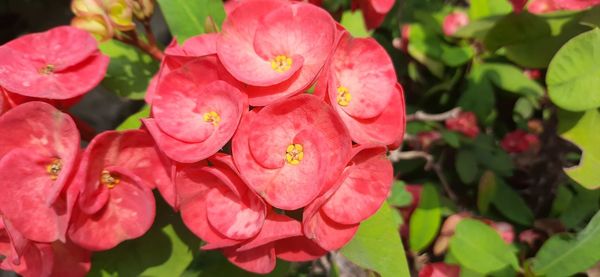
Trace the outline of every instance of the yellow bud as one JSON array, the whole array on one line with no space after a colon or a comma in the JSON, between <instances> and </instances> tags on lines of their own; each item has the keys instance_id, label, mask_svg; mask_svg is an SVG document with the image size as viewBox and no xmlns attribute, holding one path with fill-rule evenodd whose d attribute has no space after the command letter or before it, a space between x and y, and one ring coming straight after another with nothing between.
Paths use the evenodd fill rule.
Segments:
<instances>
[{"instance_id":1,"label":"yellow bud","mask_svg":"<svg viewBox=\"0 0 600 277\"><path fill-rule=\"evenodd\" d=\"M133 21L132 9L127 0L109 0L104 2L104 7L107 12L109 17L115 28L121 31L128 31L134 29L135 25Z\"/></svg>"},{"instance_id":2,"label":"yellow bud","mask_svg":"<svg viewBox=\"0 0 600 277\"><path fill-rule=\"evenodd\" d=\"M99 0L72 0L71 5L71 9L74 14L78 16L94 14L101 15L105 14L104 9L103 11L102 7L98 1Z\"/></svg>"},{"instance_id":3,"label":"yellow bud","mask_svg":"<svg viewBox=\"0 0 600 277\"><path fill-rule=\"evenodd\" d=\"M154 10L154 1L152 0L132 0L132 7L134 16L139 20L142 21L149 19L153 14Z\"/></svg>"},{"instance_id":4,"label":"yellow bud","mask_svg":"<svg viewBox=\"0 0 600 277\"><path fill-rule=\"evenodd\" d=\"M96 14L90 14L74 17L71 22L71 26L84 30L88 32L94 36L98 41L102 42L111 39L113 35L113 30L111 25L109 24L104 16Z\"/></svg>"}]
</instances>

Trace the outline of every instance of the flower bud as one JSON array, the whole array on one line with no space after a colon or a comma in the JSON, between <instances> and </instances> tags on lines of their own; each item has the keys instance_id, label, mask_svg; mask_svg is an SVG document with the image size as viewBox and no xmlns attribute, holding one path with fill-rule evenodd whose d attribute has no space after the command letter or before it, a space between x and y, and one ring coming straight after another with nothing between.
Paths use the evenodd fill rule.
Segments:
<instances>
[{"instance_id":1,"label":"flower bud","mask_svg":"<svg viewBox=\"0 0 600 277\"><path fill-rule=\"evenodd\" d=\"M153 14L154 10L154 1L152 0L132 0L131 6L133 11L134 16L139 20L142 21L149 19Z\"/></svg>"},{"instance_id":2,"label":"flower bud","mask_svg":"<svg viewBox=\"0 0 600 277\"><path fill-rule=\"evenodd\" d=\"M107 21L106 17L101 15L95 14L89 14L85 15L78 16L72 19L71 24L72 26L86 31L93 35L96 39L101 42L106 41L112 38L113 34L113 30L111 25Z\"/></svg>"},{"instance_id":3,"label":"flower bud","mask_svg":"<svg viewBox=\"0 0 600 277\"><path fill-rule=\"evenodd\" d=\"M100 4L97 0L72 0L71 5L71 9L73 13L77 16L87 15L92 14L101 15L105 14L105 13Z\"/></svg>"},{"instance_id":4,"label":"flower bud","mask_svg":"<svg viewBox=\"0 0 600 277\"><path fill-rule=\"evenodd\" d=\"M127 0L109 0L104 2L104 8L107 12L110 19L115 28L121 31L128 31L134 29L135 25L133 19L132 9Z\"/></svg>"}]
</instances>

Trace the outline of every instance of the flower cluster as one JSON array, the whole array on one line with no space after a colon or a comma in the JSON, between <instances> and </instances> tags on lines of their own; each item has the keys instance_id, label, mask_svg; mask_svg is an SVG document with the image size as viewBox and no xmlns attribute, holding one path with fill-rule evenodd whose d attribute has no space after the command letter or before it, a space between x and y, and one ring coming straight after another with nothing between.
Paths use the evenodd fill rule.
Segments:
<instances>
[{"instance_id":1,"label":"flower cluster","mask_svg":"<svg viewBox=\"0 0 600 277\"><path fill-rule=\"evenodd\" d=\"M153 79L145 99L152 105L152 116L142 121L162 152L175 163L174 171L175 197L172 201L190 230L205 242L203 249L220 249L231 262L244 269L259 273L270 272L274 267L276 258L292 261L306 261L316 259L331 250L339 249L352 238L360 223L376 211L387 196L393 179L393 170L385 155L387 147L396 147L401 143L404 131L404 104L402 88L396 82L396 75L391 60L385 51L375 40L354 38L334 21L324 10L307 3L272 0L241 1L230 7L221 32L189 38L182 46L174 42L167 48L159 71Z\"/></svg>"},{"instance_id":2,"label":"flower cluster","mask_svg":"<svg viewBox=\"0 0 600 277\"><path fill-rule=\"evenodd\" d=\"M473 138L477 137L480 131L477 123L477 119L476 115L472 112L460 112L457 117L446 119L445 124L447 129L459 132L463 134L468 137Z\"/></svg>"},{"instance_id":3,"label":"flower cluster","mask_svg":"<svg viewBox=\"0 0 600 277\"><path fill-rule=\"evenodd\" d=\"M151 106L151 117L143 119L141 130L103 132L95 137L82 150L79 132L73 118L55 107L79 97L98 84L104 75L108 59L98 52L97 44L89 34L70 27L58 27L47 32L25 36L0 47L0 111L5 111L0 120L0 255L0 268L28 276L81 276L90 269L90 252L111 249L126 240L138 238L149 230L155 218L154 188L179 213L187 227L205 242L203 249L219 249L231 262L248 271L266 273L274 269L276 258L292 261L308 261L340 248L350 241L362 222L376 212L389 193L393 178L393 167L386 157L387 150L401 145L405 126L405 111L402 87L397 83L392 60L374 39L354 38L334 21L328 13L312 4L277 0L250 0L239 3L229 14L220 33L195 36L180 46L175 41L165 50L160 69L149 85L146 100Z\"/></svg>"}]
</instances>

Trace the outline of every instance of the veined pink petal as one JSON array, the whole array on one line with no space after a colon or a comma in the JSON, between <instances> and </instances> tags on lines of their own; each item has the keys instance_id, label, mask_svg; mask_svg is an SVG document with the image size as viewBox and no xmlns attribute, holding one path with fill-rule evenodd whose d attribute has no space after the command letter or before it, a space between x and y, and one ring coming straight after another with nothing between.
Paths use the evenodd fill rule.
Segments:
<instances>
[{"instance_id":1,"label":"veined pink petal","mask_svg":"<svg viewBox=\"0 0 600 277\"><path fill-rule=\"evenodd\" d=\"M287 216L270 211L263 226L258 235L242 244L238 249L238 251L243 251L248 250L277 241L288 238L302 235L301 223L298 221Z\"/></svg>"},{"instance_id":2,"label":"veined pink petal","mask_svg":"<svg viewBox=\"0 0 600 277\"><path fill-rule=\"evenodd\" d=\"M91 252L80 247L69 241L65 243L59 242L55 242L51 244L54 259L53 262L53 268L51 276L56 277L74 277L85 276L89 271L91 267Z\"/></svg>"},{"instance_id":3,"label":"veined pink petal","mask_svg":"<svg viewBox=\"0 0 600 277\"><path fill-rule=\"evenodd\" d=\"M313 241L309 239L304 236L298 236L294 237L288 238L275 242L275 248L277 256L280 259L292 262L303 262L308 261L315 260L328 253L328 251L322 248L317 244Z\"/></svg>"},{"instance_id":4,"label":"veined pink petal","mask_svg":"<svg viewBox=\"0 0 600 277\"><path fill-rule=\"evenodd\" d=\"M352 38L349 33L345 33L332 59L331 71L333 80L329 80L329 98L332 105L338 105L340 109L355 118L366 119L379 116L389 104L395 92L396 74L391 59L383 47L372 38ZM345 98L342 91L347 92L350 98Z\"/></svg>"},{"instance_id":5,"label":"veined pink petal","mask_svg":"<svg viewBox=\"0 0 600 277\"><path fill-rule=\"evenodd\" d=\"M268 244L246 251L237 251L236 247L225 248L223 252L225 256L230 262L243 269L254 273L265 274L271 272L275 268L276 260L275 250L272 244Z\"/></svg>"},{"instance_id":6,"label":"veined pink petal","mask_svg":"<svg viewBox=\"0 0 600 277\"><path fill-rule=\"evenodd\" d=\"M377 211L389 193L393 180L393 170L392 165L385 155L386 151L385 147L365 148L361 147L360 152L351 160L349 168L350 172L341 185L322 207L323 212L330 218L339 223L346 224L352 224L359 223L369 217ZM348 209L348 203L352 203L353 209Z\"/></svg>"},{"instance_id":7,"label":"veined pink petal","mask_svg":"<svg viewBox=\"0 0 600 277\"><path fill-rule=\"evenodd\" d=\"M359 227L359 223L346 225L338 223L329 218L321 211L317 213L310 219L304 222L305 226L304 229L309 231L306 236L324 249L329 250L336 250L342 247L351 240Z\"/></svg>"}]
</instances>

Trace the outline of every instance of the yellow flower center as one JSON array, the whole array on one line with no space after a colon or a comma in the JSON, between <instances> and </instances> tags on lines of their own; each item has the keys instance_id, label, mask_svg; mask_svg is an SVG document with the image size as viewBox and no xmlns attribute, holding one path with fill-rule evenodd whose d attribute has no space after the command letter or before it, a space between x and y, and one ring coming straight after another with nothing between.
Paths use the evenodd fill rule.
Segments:
<instances>
[{"instance_id":1,"label":"yellow flower center","mask_svg":"<svg viewBox=\"0 0 600 277\"><path fill-rule=\"evenodd\" d=\"M292 165L298 165L303 158L304 157L303 146L300 144L291 144L287 147L285 156L286 158L286 162Z\"/></svg>"},{"instance_id":2,"label":"yellow flower center","mask_svg":"<svg viewBox=\"0 0 600 277\"><path fill-rule=\"evenodd\" d=\"M218 113L214 111L209 111L211 112L206 112L203 116L204 121L207 122L211 123L215 126L218 126L221 120L221 119Z\"/></svg>"},{"instance_id":3,"label":"yellow flower center","mask_svg":"<svg viewBox=\"0 0 600 277\"><path fill-rule=\"evenodd\" d=\"M271 65L273 70L279 73L283 73L287 71L292 67L292 62L293 64L292 58L289 57L285 55L278 55L272 60L271 61Z\"/></svg>"},{"instance_id":4,"label":"yellow flower center","mask_svg":"<svg viewBox=\"0 0 600 277\"><path fill-rule=\"evenodd\" d=\"M341 106L348 106L352 98L352 97L348 89L349 88L343 87L345 86L341 86L337 88L337 103Z\"/></svg>"},{"instance_id":5,"label":"yellow flower center","mask_svg":"<svg viewBox=\"0 0 600 277\"><path fill-rule=\"evenodd\" d=\"M110 171L107 170L103 170L101 173L100 180L101 184L105 185L108 189L111 189L115 187L120 181L120 179L112 175Z\"/></svg>"},{"instance_id":6,"label":"yellow flower center","mask_svg":"<svg viewBox=\"0 0 600 277\"><path fill-rule=\"evenodd\" d=\"M46 168L47 173L50 175L50 179L54 181L55 180L57 179L60 172L62 168L62 161L59 159L54 159Z\"/></svg>"},{"instance_id":7,"label":"yellow flower center","mask_svg":"<svg viewBox=\"0 0 600 277\"><path fill-rule=\"evenodd\" d=\"M51 64L47 64L38 70L39 73L43 75L48 75L54 72L55 68L55 66Z\"/></svg>"}]
</instances>

